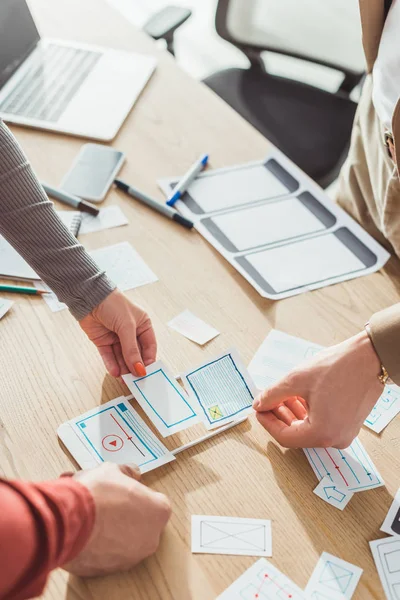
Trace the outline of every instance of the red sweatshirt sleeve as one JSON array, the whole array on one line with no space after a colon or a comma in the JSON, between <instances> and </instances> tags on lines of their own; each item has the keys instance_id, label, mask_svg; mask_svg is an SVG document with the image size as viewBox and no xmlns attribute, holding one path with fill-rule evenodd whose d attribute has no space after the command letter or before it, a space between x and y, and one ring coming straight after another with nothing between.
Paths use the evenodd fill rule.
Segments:
<instances>
[{"instance_id":1,"label":"red sweatshirt sleeve","mask_svg":"<svg viewBox=\"0 0 400 600\"><path fill-rule=\"evenodd\" d=\"M42 591L51 570L66 563L78 554L87 542L93 528L95 513L94 501L88 489L72 478L66 477L55 481L35 484L25 482L0 480L0 600L22 600L39 595Z\"/></svg>"}]
</instances>

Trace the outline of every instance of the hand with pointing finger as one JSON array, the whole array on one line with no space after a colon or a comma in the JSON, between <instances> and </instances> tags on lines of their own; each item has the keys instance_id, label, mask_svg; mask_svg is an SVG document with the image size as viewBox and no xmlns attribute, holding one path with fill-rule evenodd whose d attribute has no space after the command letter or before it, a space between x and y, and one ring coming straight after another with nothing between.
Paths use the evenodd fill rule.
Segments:
<instances>
[{"instance_id":1,"label":"hand with pointing finger","mask_svg":"<svg viewBox=\"0 0 400 600\"><path fill-rule=\"evenodd\" d=\"M89 314L80 321L80 325L88 337L97 347L107 370L112 376L117 377L131 372L139 376L146 375L145 367L156 360L157 345L155 336L149 316L138 306L130 302L126 296L118 290L114 290Z\"/></svg>"},{"instance_id":2,"label":"hand with pointing finger","mask_svg":"<svg viewBox=\"0 0 400 600\"><path fill-rule=\"evenodd\" d=\"M383 391L383 386L378 378L381 368L380 361L366 332L363 332L337 345L320 352L312 359L299 366L276 384L259 395L254 402L253 407L257 412L257 419L266 430L284 447L326 447L347 448L358 434L363 423Z\"/></svg>"}]
</instances>

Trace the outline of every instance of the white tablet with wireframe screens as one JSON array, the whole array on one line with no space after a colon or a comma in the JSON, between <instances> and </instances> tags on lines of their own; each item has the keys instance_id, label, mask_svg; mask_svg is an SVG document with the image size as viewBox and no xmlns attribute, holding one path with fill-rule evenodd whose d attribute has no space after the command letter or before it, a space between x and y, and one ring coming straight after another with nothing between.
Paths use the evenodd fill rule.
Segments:
<instances>
[{"instance_id":1,"label":"white tablet with wireframe screens","mask_svg":"<svg viewBox=\"0 0 400 600\"><path fill-rule=\"evenodd\" d=\"M193 214L200 215L251 204L263 200L285 196L296 191L299 187L299 182L281 165L274 159L269 159L264 162L253 163L236 168L220 169L209 173L205 173L190 184L190 189L183 195L181 200ZM174 187L172 182L170 188Z\"/></svg>"},{"instance_id":2,"label":"white tablet with wireframe screens","mask_svg":"<svg viewBox=\"0 0 400 600\"><path fill-rule=\"evenodd\" d=\"M324 283L328 285L336 281L360 275L372 267L377 263L377 256L358 238L346 227L342 227L334 232L321 235L234 258L240 266L257 284L262 290L270 296L291 292L301 288L309 288L319 287Z\"/></svg>"},{"instance_id":3,"label":"white tablet with wireframe screens","mask_svg":"<svg viewBox=\"0 0 400 600\"><path fill-rule=\"evenodd\" d=\"M248 207L201 219L200 223L222 246L226 250L234 253L300 238L307 235L324 231L334 226L337 221L336 216L325 207L315 196L308 192L304 192L297 196L287 197Z\"/></svg>"},{"instance_id":4,"label":"white tablet with wireframe screens","mask_svg":"<svg viewBox=\"0 0 400 600\"><path fill-rule=\"evenodd\" d=\"M376 271L384 265L389 257L389 253L308 177L277 149L272 149L264 160L206 172L199 176L176 206L184 216L193 220L198 231L211 244L233 265L262 296L276 300L362 276ZM159 184L167 196L171 193L176 178L164 178Z\"/></svg>"}]
</instances>

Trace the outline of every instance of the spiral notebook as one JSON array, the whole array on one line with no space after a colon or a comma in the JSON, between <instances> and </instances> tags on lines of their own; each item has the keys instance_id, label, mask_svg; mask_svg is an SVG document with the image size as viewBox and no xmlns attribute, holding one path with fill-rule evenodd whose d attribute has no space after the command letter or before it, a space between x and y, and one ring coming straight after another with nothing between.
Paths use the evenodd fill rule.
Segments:
<instances>
[{"instance_id":1,"label":"spiral notebook","mask_svg":"<svg viewBox=\"0 0 400 600\"><path fill-rule=\"evenodd\" d=\"M35 280L40 280L40 278L30 266L6 240L3 236L0 235L0 277L8 279ZM82 220L82 214L75 211L71 212L71 216L68 220L62 219L73 236L77 237Z\"/></svg>"}]
</instances>

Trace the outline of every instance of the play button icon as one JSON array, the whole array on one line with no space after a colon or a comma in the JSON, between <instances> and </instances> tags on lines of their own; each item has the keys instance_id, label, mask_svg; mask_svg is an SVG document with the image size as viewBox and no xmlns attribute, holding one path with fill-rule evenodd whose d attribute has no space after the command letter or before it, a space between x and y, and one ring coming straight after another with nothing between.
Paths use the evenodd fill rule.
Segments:
<instances>
[{"instance_id":1,"label":"play button icon","mask_svg":"<svg viewBox=\"0 0 400 600\"><path fill-rule=\"evenodd\" d=\"M105 450L109 452L115 452L121 450L124 444L122 438L117 435L113 434L112 435L108 435L103 438L102 441L102 445Z\"/></svg>"}]
</instances>

